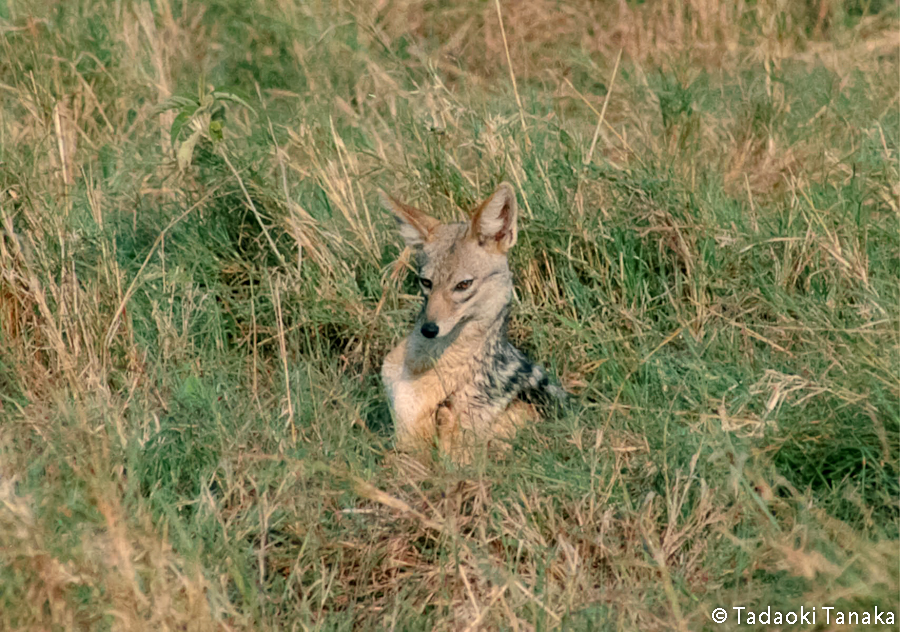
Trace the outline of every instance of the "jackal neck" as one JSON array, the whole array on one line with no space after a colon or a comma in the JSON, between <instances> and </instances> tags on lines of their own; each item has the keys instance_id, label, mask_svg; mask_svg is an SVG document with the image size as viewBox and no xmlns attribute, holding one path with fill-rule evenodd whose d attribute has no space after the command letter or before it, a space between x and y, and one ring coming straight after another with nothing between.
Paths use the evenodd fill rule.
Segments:
<instances>
[{"instance_id":1,"label":"jackal neck","mask_svg":"<svg viewBox=\"0 0 900 632\"><path fill-rule=\"evenodd\" d=\"M410 335L405 362L406 369L414 376L432 370L445 372L454 367L464 368L478 363L496 347L505 343L510 307L506 306L493 321L486 323L471 321L465 324L457 334L443 338L427 339L420 334L417 327L414 333Z\"/></svg>"}]
</instances>

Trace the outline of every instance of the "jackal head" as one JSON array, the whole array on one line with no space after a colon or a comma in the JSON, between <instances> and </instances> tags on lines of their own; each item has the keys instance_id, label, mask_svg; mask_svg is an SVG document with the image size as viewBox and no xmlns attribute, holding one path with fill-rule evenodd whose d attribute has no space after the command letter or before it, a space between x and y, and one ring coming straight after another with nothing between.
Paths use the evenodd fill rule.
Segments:
<instances>
[{"instance_id":1,"label":"jackal head","mask_svg":"<svg viewBox=\"0 0 900 632\"><path fill-rule=\"evenodd\" d=\"M467 222L445 224L421 211L384 194L383 203L396 217L402 237L415 254L420 287L425 298L424 309L417 323L417 331L427 339L442 338L473 322L486 327L498 319L509 302L512 289L512 280L507 257L517 238L517 209L514 188L505 181L472 212Z\"/></svg>"}]
</instances>

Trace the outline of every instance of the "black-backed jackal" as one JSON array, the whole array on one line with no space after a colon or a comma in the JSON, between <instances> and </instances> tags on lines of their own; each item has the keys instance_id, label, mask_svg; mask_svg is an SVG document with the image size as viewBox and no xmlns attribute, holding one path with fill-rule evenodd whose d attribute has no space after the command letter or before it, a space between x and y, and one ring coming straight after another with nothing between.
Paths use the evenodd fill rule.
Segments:
<instances>
[{"instance_id":1,"label":"black-backed jackal","mask_svg":"<svg viewBox=\"0 0 900 632\"><path fill-rule=\"evenodd\" d=\"M397 448L424 457L435 444L457 461L469 461L474 450L511 439L517 428L539 416L534 404L544 400L565 398L565 391L551 383L543 368L530 362L523 353L507 341L506 331L513 286L507 256L517 239L517 209L515 191L509 183L503 183L472 214L468 222L444 224L421 211L384 194L383 201L398 220L400 233L414 254L425 303L412 331L386 358L381 371L394 415Z\"/></svg>"}]
</instances>

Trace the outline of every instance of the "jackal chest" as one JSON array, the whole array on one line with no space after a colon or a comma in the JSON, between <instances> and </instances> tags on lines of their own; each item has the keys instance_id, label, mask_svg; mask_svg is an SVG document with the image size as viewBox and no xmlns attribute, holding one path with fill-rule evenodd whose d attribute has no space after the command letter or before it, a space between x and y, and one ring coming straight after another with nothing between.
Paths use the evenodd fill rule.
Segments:
<instances>
[{"instance_id":1,"label":"jackal chest","mask_svg":"<svg viewBox=\"0 0 900 632\"><path fill-rule=\"evenodd\" d=\"M434 415L441 404L464 386L469 369L465 358L456 358L454 362L446 362L453 357L445 357L428 368L420 367L416 357L409 357L408 338L388 354L382 368L382 376L393 411L398 434L403 434L409 432L424 436L433 433Z\"/></svg>"}]
</instances>

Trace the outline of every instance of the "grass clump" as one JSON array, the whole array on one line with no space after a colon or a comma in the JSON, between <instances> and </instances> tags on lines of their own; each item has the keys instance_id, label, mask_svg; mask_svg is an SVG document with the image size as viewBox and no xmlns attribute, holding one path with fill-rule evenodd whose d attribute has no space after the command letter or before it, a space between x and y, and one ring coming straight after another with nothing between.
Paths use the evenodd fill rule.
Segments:
<instances>
[{"instance_id":1,"label":"grass clump","mask_svg":"<svg viewBox=\"0 0 900 632\"><path fill-rule=\"evenodd\" d=\"M466 3L391 2L368 6L300 2L108 3L0 2L0 547L0 629L697 629L709 627L714 608L897 610L900 271L896 9L886 2ZM575 393L573 405L522 431L507 457L460 468L445 463L426 470L392 451L390 415L377 372L384 356L406 331L417 307L399 239L374 194L381 187L451 220L504 179L516 184L522 216L513 261L518 292L509 335Z\"/></svg>"}]
</instances>

